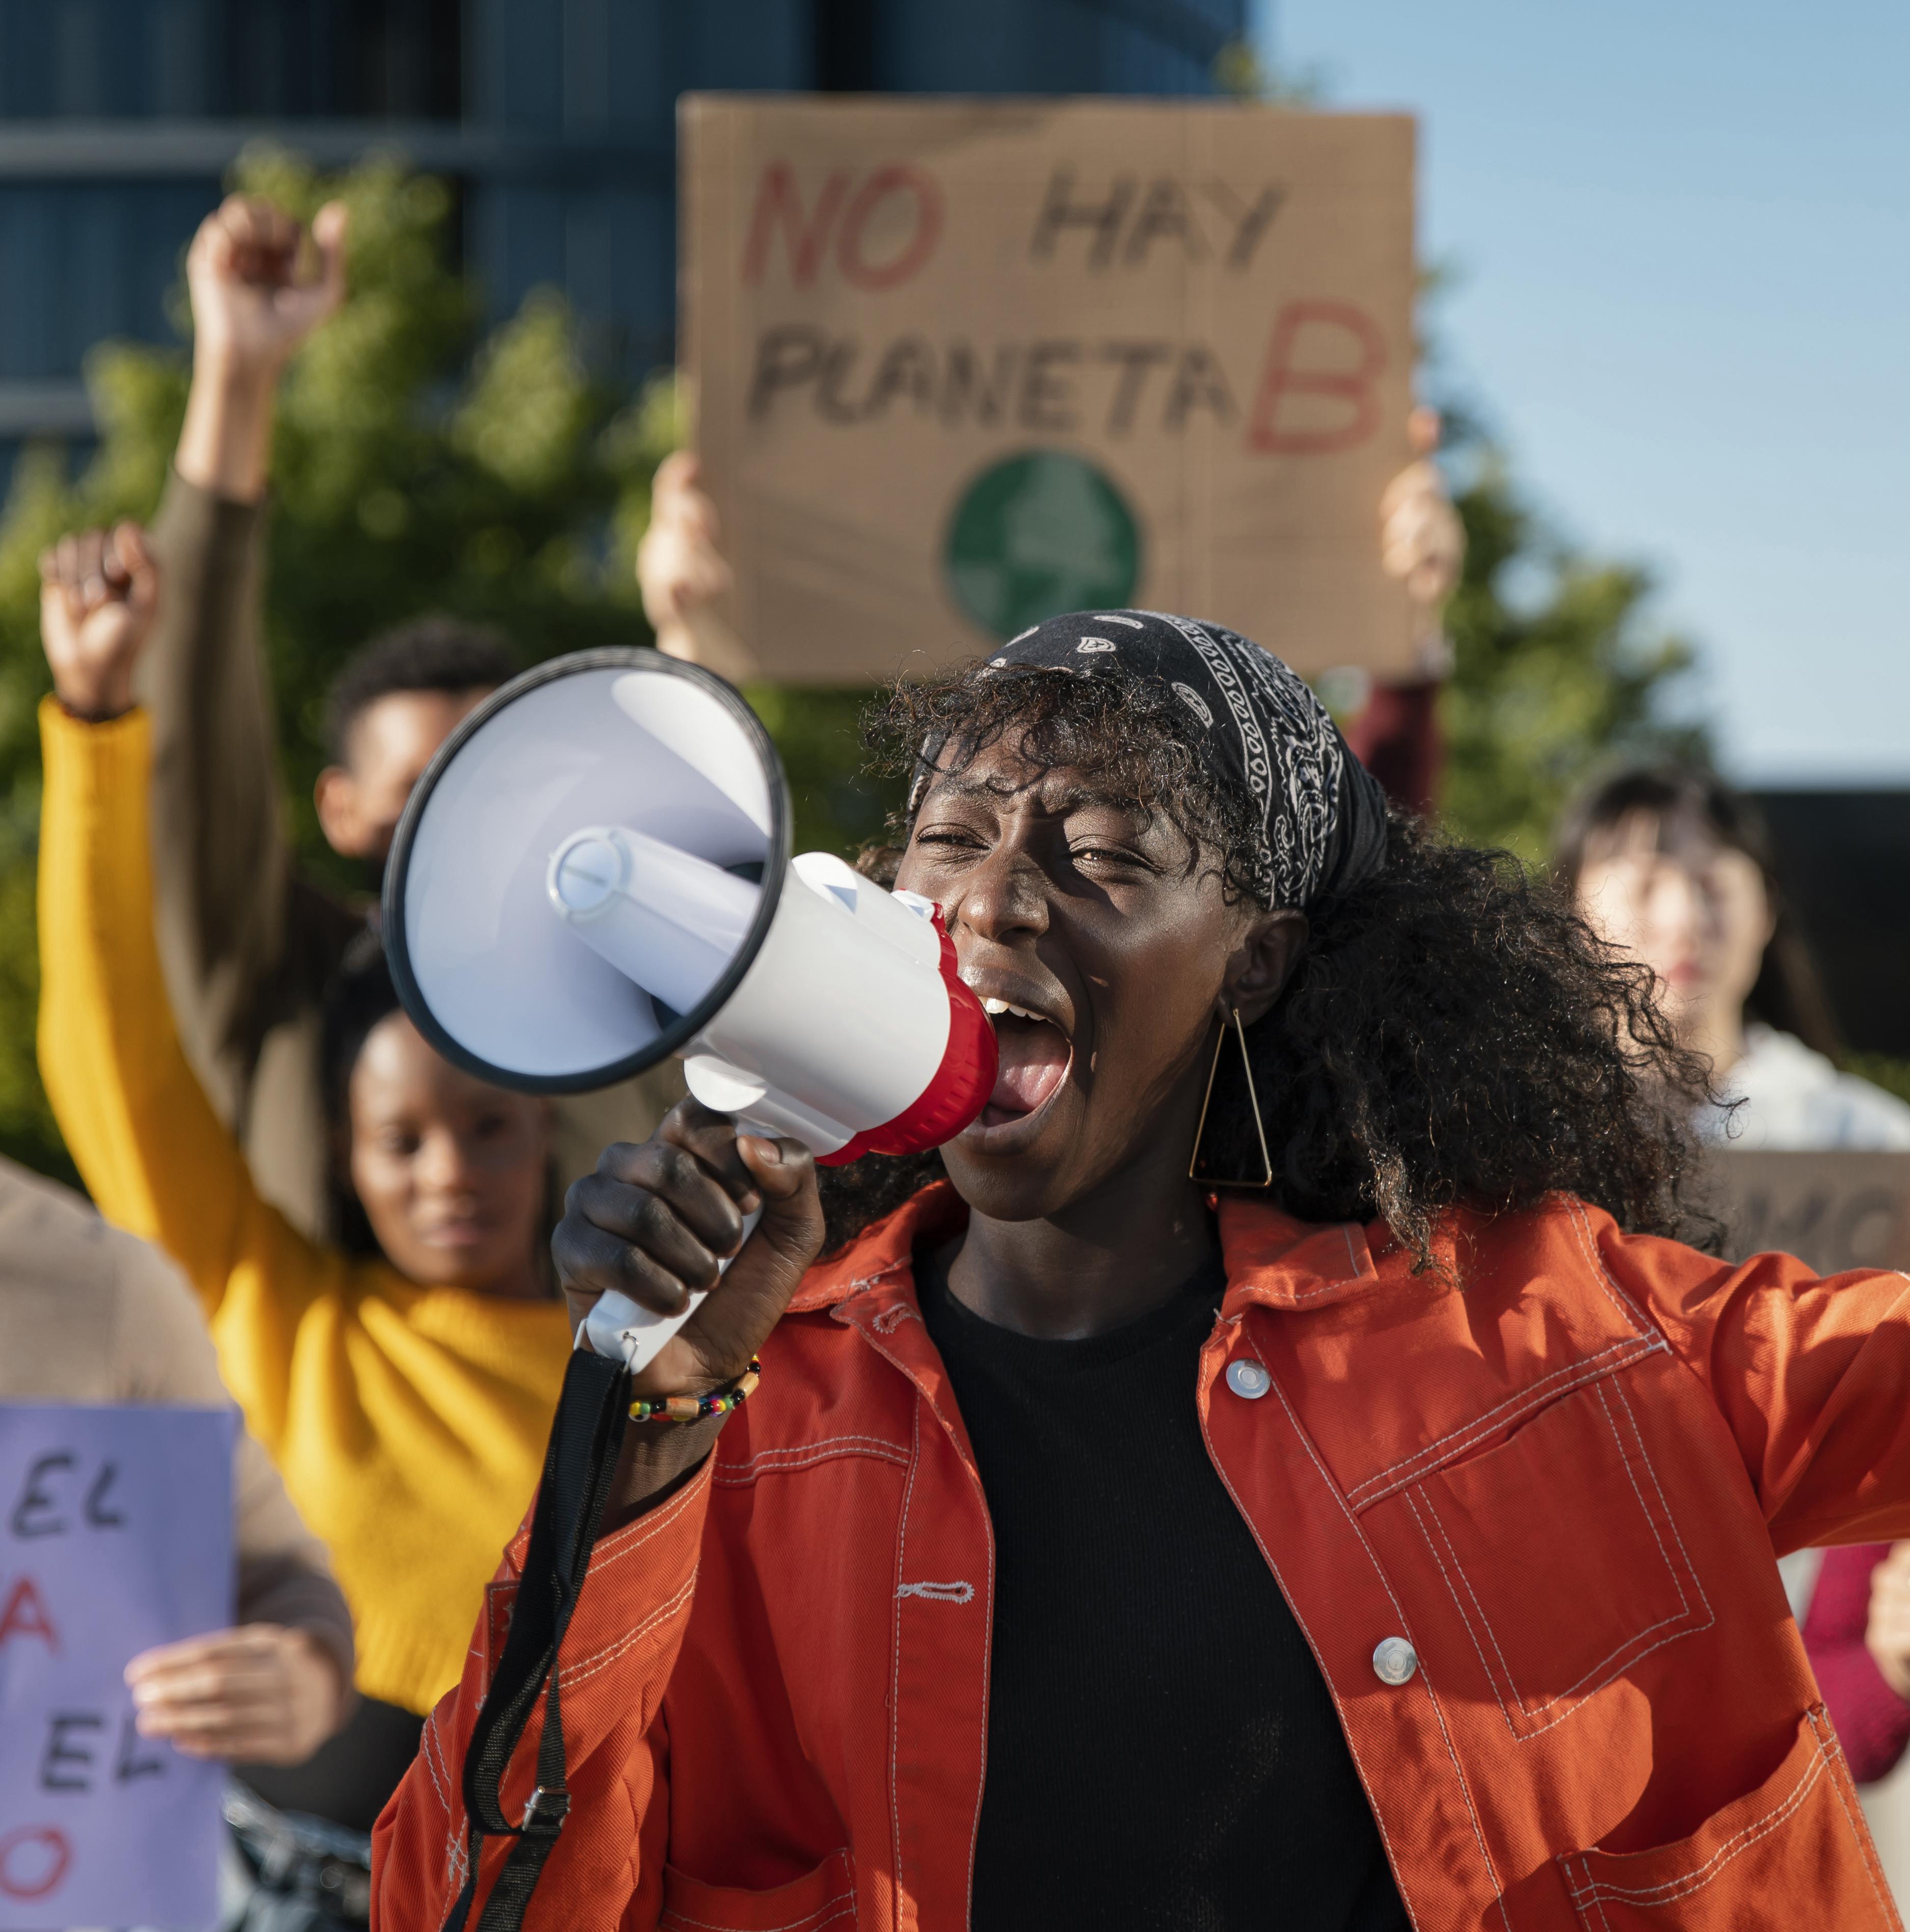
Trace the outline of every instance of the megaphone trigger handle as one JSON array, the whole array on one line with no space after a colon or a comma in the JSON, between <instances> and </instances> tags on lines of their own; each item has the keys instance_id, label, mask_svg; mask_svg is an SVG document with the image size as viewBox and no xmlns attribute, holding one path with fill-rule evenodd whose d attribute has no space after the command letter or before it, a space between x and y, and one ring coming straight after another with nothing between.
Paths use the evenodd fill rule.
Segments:
<instances>
[{"instance_id":1,"label":"megaphone trigger handle","mask_svg":"<svg viewBox=\"0 0 1910 1932\"><path fill-rule=\"evenodd\" d=\"M663 1317L642 1307L617 1291L608 1291L599 1298L579 1331L576 1346L581 1348L587 1340L593 1352L613 1360L621 1358L633 1374L644 1370L690 1318L704 1298L704 1292L692 1293L687 1307L676 1315Z\"/></svg>"}]
</instances>

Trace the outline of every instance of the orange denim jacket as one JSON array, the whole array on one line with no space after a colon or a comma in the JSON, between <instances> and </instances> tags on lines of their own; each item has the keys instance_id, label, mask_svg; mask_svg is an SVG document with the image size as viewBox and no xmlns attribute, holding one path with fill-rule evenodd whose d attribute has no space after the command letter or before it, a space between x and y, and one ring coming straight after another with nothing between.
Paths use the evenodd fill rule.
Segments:
<instances>
[{"instance_id":1,"label":"orange denim jacket","mask_svg":"<svg viewBox=\"0 0 1910 1932\"><path fill-rule=\"evenodd\" d=\"M1518 1216L1450 1217L1436 1272L1420 1271L1382 1226L1308 1225L1236 1199L1218 1210L1229 1285L1191 1392L1216 1469L1255 1534L1320 1661L1411 1917L1422 1932L1689 1932L1899 1924L1773 1563L1773 1548L1910 1536L1910 1280L1872 1273L1820 1281L1788 1256L1726 1265L1665 1240L1623 1235L1605 1214L1566 1198ZM984 1765L993 1586L990 1523L961 1418L914 1299L911 1249L959 1226L962 1204L935 1188L811 1273L764 1350L762 1386L689 1486L600 1544L565 1645L561 1684L573 1806L529 1915L531 1927L707 1932L952 1932L965 1925ZM524 1540L508 1552L458 1690L441 1702L375 1836L374 1924L392 1932L438 1927L464 1875L461 1755L501 1641ZM535 1724L503 1786L513 1816L533 1785Z\"/></svg>"}]
</instances>

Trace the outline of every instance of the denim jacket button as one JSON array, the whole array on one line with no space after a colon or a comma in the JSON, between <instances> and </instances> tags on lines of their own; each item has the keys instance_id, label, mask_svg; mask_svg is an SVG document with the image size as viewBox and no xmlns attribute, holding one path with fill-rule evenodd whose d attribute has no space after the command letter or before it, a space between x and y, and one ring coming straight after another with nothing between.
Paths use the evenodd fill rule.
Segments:
<instances>
[{"instance_id":1,"label":"denim jacket button","mask_svg":"<svg viewBox=\"0 0 1910 1932\"><path fill-rule=\"evenodd\" d=\"M1400 1636L1389 1636L1382 1640L1374 1651L1372 1661L1376 1676L1384 1683L1395 1687L1404 1684L1414 1676L1419 1666L1416 1653L1411 1644Z\"/></svg>"},{"instance_id":2,"label":"denim jacket button","mask_svg":"<svg viewBox=\"0 0 1910 1932\"><path fill-rule=\"evenodd\" d=\"M1227 1382L1234 1394L1246 1400L1256 1400L1264 1396L1271 1384L1268 1370L1258 1361L1242 1358L1230 1362L1227 1371Z\"/></svg>"}]
</instances>

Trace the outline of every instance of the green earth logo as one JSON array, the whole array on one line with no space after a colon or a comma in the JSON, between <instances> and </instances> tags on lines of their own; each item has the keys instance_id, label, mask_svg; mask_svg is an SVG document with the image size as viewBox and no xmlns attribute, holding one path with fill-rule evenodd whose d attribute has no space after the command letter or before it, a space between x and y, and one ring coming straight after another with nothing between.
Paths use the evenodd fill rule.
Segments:
<instances>
[{"instance_id":1,"label":"green earth logo","mask_svg":"<svg viewBox=\"0 0 1910 1932\"><path fill-rule=\"evenodd\" d=\"M1131 602L1141 572L1141 538L1135 517L1116 486L1094 465L1069 453L1038 451L1010 457L987 468L965 491L950 524L944 566L957 606L981 628L1005 640L1054 615L1071 610L1124 606Z\"/></svg>"}]
</instances>

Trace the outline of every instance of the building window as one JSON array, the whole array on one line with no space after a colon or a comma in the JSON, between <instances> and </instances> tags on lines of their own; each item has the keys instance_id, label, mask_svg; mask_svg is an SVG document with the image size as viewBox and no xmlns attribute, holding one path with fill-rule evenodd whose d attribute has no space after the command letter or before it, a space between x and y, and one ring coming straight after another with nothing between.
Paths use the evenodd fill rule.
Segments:
<instances>
[{"instance_id":1,"label":"building window","mask_svg":"<svg viewBox=\"0 0 1910 1932\"><path fill-rule=\"evenodd\" d=\"M461 111L462 20L460 0L217 0L215 29L225 98L214 111L235 117L455 120Z\"/></svg>"}]
</instances>

